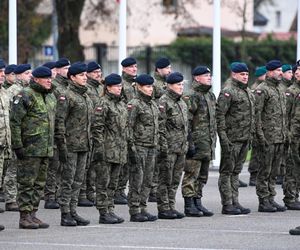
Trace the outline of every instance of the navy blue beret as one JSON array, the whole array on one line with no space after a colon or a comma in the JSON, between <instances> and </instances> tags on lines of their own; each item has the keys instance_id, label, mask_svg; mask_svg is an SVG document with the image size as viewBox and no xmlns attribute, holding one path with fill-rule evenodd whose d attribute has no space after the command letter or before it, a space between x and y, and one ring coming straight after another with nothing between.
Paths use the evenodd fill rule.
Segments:
<instances>
[{"instance_id":1,"label":"navy blue beret","mask_svg":"<svg viewBox=\"0 0 300 250\"><path fill-rule=\"evenodd\" d=\"M0 69L5 68L6 65L3 59L0 59Z\"/></svg>"},{"instance_id":2,"label":"navy blue beret","mask_svg":"<svg viewBox=\"0 0 300 250\"><path fill-rule=\"evenodd\" d=\"M281 61L277 60L272 60L268 62L267 61L266 68L269 72L270 71L274 70L278 68L282 67L282 65Z\"/></svg>"},{"instance_id":3,"label":"navy blue beret","mask_svg":"<svg viewBox=\"0 0 300 250\"><path fill-rule=\"evenodd\" d=\"M246 64L244 63L234 63L233 65L232 63L231 70L232 72L237 73L245 72L249 72L249 70Z\"/></svg>"},{"instance_id":4,"label":"navy blue beret","mask_svg":"<svg viewBox=\"0 0 300 250\"><path fill-rule=\"evenodd\" d=\"M14 71L15 74L20 74L26 71L31 69L31 65L29 64L20 64L19 66L18 64Z\"/></svg>"},{"instance_id":5,"label":"navy blue beret","mask_svg":"<svg viewBox=\"0 0 300 250\"><path fill-rule=\"evenodd\" d=\"M48 67L46 68L52 69L56 67L56 62L52 61L48 62L47 62L42 65L43 66Z\"/></svg>"},{"instance_id":6,"label":"navy blue beret","mask_svg":"<svg viewBox=\"0 0 300 250\"><path fill-rule=\"evenodd\" d=\"M170 62L168 58L160 58L156 61L155 66L155 67L160 69L168 67L171 63Z\"/></svg>"},{"instance_id":7,"label":"navy blue beret","mask_svg":"<svg viewBox=\"0 0 300 250\"><path fill-rule=\"evenodd\" d=\"M197 67L193 69L192 74L193 76L202 75L208 73L210 73L210 69L208 67L204 66L197 66Z\"/></svg>"},{"instance_id":8,"label":"navy blue beret","mask_svg":"<svg viewBox=\"0 0 300 250\"><path fill-rule=\"evenodd\" d=\"M72 64L71 65L68 70L68 76L72 75L76 75L87 71L87 65L85 63L81 62L76 62Z\"/></svg>"},{"instance_id":9,"label":"navy blue beret","mask_svg":"<svg viewBox=\"0 0 300 250\"><path fill-rule=\"evenodd\" d=\"M55 64L56 68L61 68L67 66L71 64L69 60L66 58L61 58L57 61L56 62L56 66Z\"/></svg>"},{"instance_id":10,"label":"navy blue beret","mask_svg":"<svg viewBox=\"0 0 300 250\"><path fill-rule=\"evenodd\" d=\"M9 74L15 71L15 70L17 66L18 65L12 64L8 65L5 69L5 74Z\"/></svg>"},{"instance_id":11,"label":"navy blue beret","mask_svg":"<svg viewBox=\"0 0 300 250\"><path fill-rule=\"evenodd\" d=\"M127 67L138 63L136 61L134 58L130 57L127 58L125 58L121 63L121 64L123 67Z\"/></svg>"},{"instance_id":12,"label":"navy blue beret","mask_svg":"<svg viewBox=\"0 0 300 250\"><path fill-rule=\"evenodd\" d=\"M184 78L182 74L178 72L174 72L169 75L168 76L166 80L167 83L169 84L173 84L177 83L182 82Z\"/></svg>"},{"instance_id":13,"label":"navy blue beret","mask_svg":"<svg viewBox=\"0 0 300 250\"><path fill-rule=\"evenodd\" d=\"M113 73L112 73L104 78L106 79L104 80L106 85L109 86L114 85L121 84L122 80L121 76L117 74Z\"/></svg>"},{"instance_id":14,"label":"navy blue beret","mask_svg":"<svg viewBox=\"0 0 300 250\"><path fill-rule=\"evenodd\" d=\"M142 74L138 76L137 76L135 80L135 82L141 85L152 85L154 81L154 78L151 76L146 74Z\"/></svg>"},{"instance_id":15,"label":"navy blue beret","mask_svg":"<svg viewBox=\"0 0 300 250\"><path fill-rule=\"evenodd\" d=\"M97 62L93 61L89 63L88 62L87 68L87 72L91 72L98 69L101 69L101 67Z\"/></svg>"},{"instance_id":16,"label":"navy blue beret","mask_svg":"<svg viewBox=\"0 0 300 250\"><path fill-rule=\"evenodd\" d=\"M32 73L33 77L40 78L47 78L52 76L51 68L50 70L49 68L44 66L39 66L41 67L38 67L32 71Z\"/></svg>"}]
</instances>

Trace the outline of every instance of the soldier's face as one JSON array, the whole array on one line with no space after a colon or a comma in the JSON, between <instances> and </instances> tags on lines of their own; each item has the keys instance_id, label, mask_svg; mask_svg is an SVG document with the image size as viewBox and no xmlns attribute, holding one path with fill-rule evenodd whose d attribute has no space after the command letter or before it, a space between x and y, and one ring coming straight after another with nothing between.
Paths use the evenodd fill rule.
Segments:
<instances>
[{"instance_id":1,"label":"soldier's face","mask_svg":"<svg viewBox=\"0 0 300 250\"><path fill-rule=\"evenodd\" d=\"M61 68L57 68L57 74L59 74L64 77L67 77L67 73L70 66L70 65L66 66L65 66Z\"/></svg>"},{"instance_id":2,"label":"soldier's face","mask_svg":"<svg viewBox=\"0 0 300 250\"><path fill-rule=\"evenodd\" d=\"M282 68L280 68L282 67L278 68L272 71L269 71L269 76L277 80L281 80L282 78L282 74L283 74L282 72Z\"/></svg>"},{"instance_id":3,"label":"soldier's face","mask_svg":"<svg viewBox=\"0 0 300 250\"><path fill-rule=\"evenodd\" d=\"M179 95L182 95L183 94L184 86L184 82L178 82L180 83L172 84L168 84L168 88Z\"/></svg>"},{"instance_id":4,"label":"soldier's face","mask_svg":"<svg viewBox=\"0 0 300 250\"><path fill-rule=\"evenodd\" d=\"M168 76L171 72L171 65L170 65L166 67L161 69L157 68L157 71L160 76L164 77Z\"/></svg>"},{"instance_id":5,"label":"soldier's face","mask_svg":"<svg viewBox=\"0 0 300 250\"><path fill-rule=\"evenodd\" d=\"M249 83L248 82L249 77L249 73L247 72L241 72L237 73L232 73L232 77L241 82L245 84Z\"/></svg>"},{"instance_id":6,"label":"soldier's face","mask_svg":"<svg viewBox=\"0 0 300 250\"><path fill-rule=\"evenodd\" d=\"M136 76L137 74L137 64L135 64L127 67L123 67L123 71L127 74L131 76Z\"/></svg>"},{"instance_id":7,"label":"soldier's face","mask_svg":"<svg viewBox=\"0 0 300 250\"><path fill-rule=\"evenodd\" d=\"M71 75L71 80L77 84L83 86L85 86L87 81L87 76L86 72L83 72L75 75Z\"/></svg>"},{"instance_id":8,"label":"soldier's face","mask_svg":"<svg viewBox=\"0 0 300 250\"><path fill-rule=\"evenodd\" d=\"M152 96L153 90L153 85L141 85L139 84L137 85L140 91L144 93L144 94L148 96Z\"/></svg>"},{"instance_id":9,"label":"soldier's face","mask_svg":"<svg viewBox=\"0 0 300 250\"><path fill-rule=\"evenodd\" d=\"M94 80L98 81L99 82L101 81L102 77L102 73L101 69L96 69L98 70L95 70L91 72L87 73L87 76Z\"/></svg>"},{"instance_id":10,"label":"soldier's face","mask_svg":"<svg viewBox=\"0 0 300 250\"><path fill-rule=\"evenodd\" d=\"M34 78L34 81L46 89L51 89L51 84L52 78L50 77L46 77L48 78Z\"/></svg>"},{"instance_id":11,"label":"soldier's face","mask_svg":"<svg viewBox=\"0 0 300 250\"><path fill-rule=\"evenodd\" d=\"M211 75L210 73L206 73L206 74L195 76L195 79L198 83L206 85L211 85Z\"/></svg>"},{"instance_id":12,"label":"soldier's face","mask_svg":"<svg viewBox=\"0 0 300 250\"><path fill-rule=\"evenodd\" d=\"M30 70L28 70L24 72L18 75L20 76L18 78L21 80L25 81L26 83L30 83L29 82L32 76L31 72L33 71Z\"/></svg>"},{"instance_id":13,"label":"soldier's face","mask_svg":"<svg viewBox=\"0 0 300 250\"><path fill-rule=\"evenodd\" d=\"M283 76L283 78L287 80L291 80L293 75L292 70L287 70L289 71L284 72L282 76Z\"/></svg>"},{"instance_id":14,"label":"soldier's face","mask_svg":"<svg viewBox=\"0 0 300 250\"><path fill-rule=\"evenodd\" d=\"M2 85L4 83L5 79L5 77L4 68L2 69L0 69L0 85Z\"/></svg>"},{"instance_id":15,"label":"soldier's face","mask_svg":"<svg viewBox=\"0 0 300 250\"><path fill-rule=\"evenodd\" d=\"M14 73L13 72L9 74L7 74L5 75L5 79L11 84L13 84L16 78Z\"/></svg>"},{"instance_id":16,"label":"soldier's face","mask_svg":"<svg viewBox=\"0 0 300 250\"><path fill-rule=\"evenodd\" d=\"M294 74L295 77L297 81L300 81L300 67L298 67Z\"/></svg>"},{"instance_id":17,"label":"soldier's face","mask_svg":"<svg viewBox=\"0 0 300 250\"><path fill-rule=\"evenodd\" d=\"M259 80L264 81L266 77L266 74L263 75L257 78Z\"/></svg>"},{"instance_id":18,"label":"soldier's face","mask_svg":"<svg viewBox=\"0 0 300 250\"><path fill-rule=\"evenodd\" d=\"M118 85L107 86L107 88L108 92L117 96L120 96L121 95L122 85L123 84L116 84Z\"/></svg>"}]
</instances>

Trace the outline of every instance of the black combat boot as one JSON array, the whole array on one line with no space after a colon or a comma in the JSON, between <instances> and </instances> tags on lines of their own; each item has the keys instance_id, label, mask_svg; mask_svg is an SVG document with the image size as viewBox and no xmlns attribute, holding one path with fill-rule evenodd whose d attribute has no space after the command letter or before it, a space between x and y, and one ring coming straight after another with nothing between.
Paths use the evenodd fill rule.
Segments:
<instances>
[{"instance_id":1,"label":"black combat boot","mask_svg":"<svg viewBox=\"0 0 300 250\"><path fill-rule=\"evenodd\" d=\"M78 206L81 207L90 207L94 206L94 202L93 202L86 198L80 198L78 201Z\"/></svg>"},{"instance_id":2,"label":"black combat boot","mask_svg":"<svg viewBox=\"0 0 300 250\"><path fill-rule=\"evenodd\" d=\"M149 195L148 202L157 202L157 200L156 193L150 193Z\"/></svg>"},{"instance_id":3,"label":"black combat boot","mask_svg":"<svg viewBox=\"0 0 300 250\"><path fill-rule=\"evenodd\" d=\"M109 214L117 219L117 223L123 223L124 221L124 219L123 218L118 216L113 212L109 212Z\"/></svg>"},{"instance_id":4,"label":"black combat boot","mask_svg":"<svg viewBox=\"0 0 300 250\"><path fill-rule=\"evenodd\" d=\"M284 176L280 175L276 177L276 184L278 185L282 185L283 184Z\"/></svg>"},{"instance_id":5,"label":"black combat boot","mask_svg":"<svg viewBox=\"0 0 300 250\"><path fill-rule=\"evenodd\" d=\"M187 217L199 217L203 216L203 213L196 208L192 197L184 197L184 203L185 201L184 208L184 212Z\"/></svg>"},{"instance_id":6,"label":"black combat boot","mask_svg":"<svg viewBox=\"0 0 300 250\"><path fill-rule=\"evenodd\" d=\"M249 182L249 186L256 186L256 176L254 175L250 175Z\"/></svg>"},{"instance_id":7,"label":"black combat boot","mask_svg":"<svg viewBox=\"0 0 300 250\"><path fill-rule=\"evenodd\" d=\"M275 212L278 210L275 207L270 204L269 200L265 199L259 199L258 213L259 212Z\"/></svg>"},{"instance_id":8,"label":"black combat boot","mask_svg":"<svg viewBox=\"0 0 300 250\"><path fill-rule=\"evenodd\" d=\"M131 215L130 220L132 222L144 222L148 221L148 217L145 216L140 213L136 213L138 214Z\"/></svg>"},{"instance_id":9,"label":"black combat boot","mask_svg":"<svg viewBox=\"0 0 300 250\"><path fill-rule=\"evenodd\" d=\"M283 206L279 204L272 199L270 199L270 204L277 209L277 212L283 212L287 210L287 207L285 206Z\"/></svg>"},{"instance_id":10,"label":"black combat boot","mask_svg":"<svg viewBox=\"0 0 300 250\"><path fill-rule=\"evenodd\" d=\"M158 212L158 218L161 219L176 219L177 217L177 215L171 210L165 210L167 211L162 211Z\"/></svg>"},{"instance_id":11,"label":"black combat boot","mask_svg":"<svg viewBox=\"0 0 300 250\"><path fill-rule=\"evenodd\" d=\"M202 205L201 198L194 197L194 203L197 209L203 213L203 216L209 217L214 215L214 213L210 211Z\"/></svg>"},{"instance_id":12,"label":"black combat boot","mask_svg":"<svg viewBox=\"0 0 300 250\"><path fill-rule=\"evenodd\" d=\"M233 206L241 211L241 214L248 214L252 211L248 208L246 208L239 204L241 203L237 202L233 204Z\"/></svg>"},{"instance_id":13,"label":"black combat boot","mask_svg":"<svg viewBox=\"0 0 300 250\"><path fill-rule=\"evenodd\" d=\"M16 212L19 211L19 207L17 203L16 202L12 202L10 203L6 203L5 206L5 210L8 211L12 211Z\"/></svg>"},{"instance_id":14,"label":"black combat boot","mask_svg":"<svg viewBox=\"0 0 300 250\"><path fill-rule=\"evenodd\" d=\"M49 224L46 223L37 218L36 215L37 210L33 210L31 213L31 218L34 223L38 224L39 228L44 229L49 227Z\"/></svg>"},{"instance_id":15,"label":"black combat boot","mask_svg":"<svg viewBox=\"0 0 300 250\"><path fill-rule=\"evenodd\" d=\"M294 229L289 230L289 234L292 235L300 235L300 227L297 227Z\"/></svg>"},{"instance_id":16,"label":"black combat boot","mask_svg":"<svg viewBox=\"0 0 300 250\"><path fill-rule=\"evenodd\" d=\"M44 206L45 209L59 209L60 206L59 205L56 201L51 199L52 200L46 200Z\"/></svg>"},{"instance_id":17,"label":"black combat boot","mask_svg":"<svg viewBox=\"0 0 300 250\"><path fill-rule=\"evenodd\" d=\"M227 205L224 205L222 208L222 214L233 215L237 215L241 214L241 210L235 207L231 204Z\"/></svg>"},{"instance_id":18,"label":"black combat boot","mask_svg":"<svg viewBox=\"0 0 300 250\"><path fill-rule=\"evenodd\" d=\"M20 213L19 228L22 229L38 229L39 227L39 225L37 223L33 222L31 216L29 212L25 211L21 212Z\"/></svg>"},{"instance_id":19,"label":"black combat boot","mask_svg":"<svg viewBox=\"0 0 300 250\"><path fill-rule=\"evenodd\" d=\"M71 215L70 213L62 213L61 216L61 226L77 226L77 223Z\"/></svg>"},{"instance_id":20,"label":"black combat boot","mask_svg":"<svg viewBox=\"0 0 300 250\"><path fill-rule=\"evenodd\" d=\"M288 210L300 210L300 203L295 202L291 202L287 203L286 201L285 206L286 206Z\"/></svg>"},{"instance_id":21,"label":"black combat boot","mask_svg":"<svg viewBox=\"0 0 300 250\"><path fill-rule=\"evenodd\" d=\"M3 225L0 225L0 231L3 231L5 228Z\"/></svg>"},{"instance_id":22,"label":"black combat boot","mask_svg":"<svg viewBox=\"0 0 300 250\"><path fill-rule=\"evenodd\" d=\"M181 219L185 217L185 214L178 211L174 209L173 209L169 211L172 211L170 212L176 215L176 219Z\"/></svg>"},{"instance_id":23,"label":"black combat boot","mask_svg":"<svg viewBox=\"0 0 300 250\"><path fill-rule=\"evenodd\" d=\"M107 213L100 213L99 223L102 224L114 224L119 223L117 218L115 217L111 214L106 212Z\"/></svg>"},{"instance_id":24,"label":"black combat boot","mask_svg":"<svg viewBox=\"0 0 300 250\"><path fill-rule=\"evenodd\" d=\"M151 214L145 211L140 213L144 216L147 217L147 221L156 221L158 219L157 216Z\"/></svg>"},{"instance_id":25,"label":"black combat boot","mask_svg":"<svg viewBox=\"0 0 300 250\"><path fill-rule=\"evenodd\" d=\"M239 187L247 187L248 186L247 183L246 183L239 179Z\"/></svg>"},{"instance_id":26,"label":"black combat boot","mask_svg":"<svg viewBox=\"0 0 300 250\"><path fill-rule=\"evenodd\" d=\"M82 217L78 215L76 211L72 212L71 213L72 218L76 221L78 227L79 226L85 226L91 223L90 222L90 221L86 219L85 219Z\"/></svg>"},{"instance_id":27,"label":"black combat boot","mask_svg":"<svg viewBox=\"0 0 300 250\"><path fill-rule=\"evenodd\" d=\"M128 203L128 202L126 194L123 192L119 192L121 191L117 192L116 192L114 196L114 204L123 205L129 204Z\"/></svg>"}]
</instances>

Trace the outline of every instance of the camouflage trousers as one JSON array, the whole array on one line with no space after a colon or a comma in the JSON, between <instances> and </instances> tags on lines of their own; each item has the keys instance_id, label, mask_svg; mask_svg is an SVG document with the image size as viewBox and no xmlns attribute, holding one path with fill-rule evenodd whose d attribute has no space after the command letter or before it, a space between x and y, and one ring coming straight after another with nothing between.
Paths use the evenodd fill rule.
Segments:
<instances>
[{"instance_id":1,"label":"camouflage trousers","mask_svg":"<svg viewBox=\"0 0 300 250\"><path fill-rule=\"evenodd\" d=\"M96 177L96 208L99 210L100 214L106 213L109 212L113 212L114 208L114 195L117 188L120 172L122 165L119 164L106 162L102 161L103 162L99 162L95 163Z\"/></svg>"},{"instance_id":2,"label":"camouflage trousers","mask_svg":"<svg viewBox=\"0 0 300 250\"><path fill-rule=\"evenodd\" d=\"M200 198L204 195L202 191L204 186L207 182L208 178L210 160L208 157L201 160L196 160L190 159L186 160L186 165L184 169L184 175L182 183L182 193L183 197L196 197Z\"/></svg>"},{"instance_id":3,"label":"camouflage trousers","mask_svg":"<svg viewBox=\"0 0 300 250\"><path fill-rule=\"evenodd\" d=\"M284 146L282 154L280 161L279 172L278 171L278 176L282 176L284 177L286 173L287 163L290 159L288 159L289 157L289 146L286 142L286 144L284 144Z\"/></svg>"},{"instance_id":4,"label":"camouflage trousers","mask_svg":"<svg viewBox=\"0 0 300 250\"><path fill-rule=\"evenodd\" d=\"M260 147L260 155L261 163L258 170L257 180L256 187L256 193L259 199L265 199L272 200L276 195L275 187L276 185L276 177L279 172L279 167L281 162L280 159L282 155L284 148L284 144L279 143L275 144L271 144L265 147Z\"/></svg>"},{"instance_id":5,"label":"camouflage trousers","mask_svg":"<svg viewBox=\"0 0 300 250\"><path fill-rule=\"evenodd\" d=\"M148 199L151 187L156 155L156 148L151 148L139 146L136 146L137 162L136 164L131 164L129 172L129 189L128 198L129 214L132 215L142 212L147 212L147 199Z\"/></svg>"},{"instance_id":6,"label":"camouflage trousers","mask_svg":"<svg viewBox=\"0 0 300 250\"><path fill-rule=\"evenodd\" d=\"M0 188L2 185L2 179L4 167L5 157L5 150L1 148L0 149L0 181L1 179Z\"/></svg>"},{"instance_id":7,"label":"camouflage trousers","mask_svg":"<svg viewBox=\"0 0 300 250\"><path fill-rule=\"evenodd\" d=\"M161 162L159 166L159 172L158 179L159 179L157 191L157 207L159 212L170 210L175 210L176 197L176 193L179 185L185 164L185 154L180 154L172 153L168 155L166 160Z\"/></svg>"},{"instance_id":8,"label":"camouflage trousers","mask_svg":"<svg viewBox=\"0 0 300 250\"><path fill-rule=\"evenodd\" d=\"M79 194L81 185L84 178L84 173L86 166L86 161L88 152L69 152L67 158L68 156L67 162L60 164L62 169L60 195L59 193L58 201L62 213L67 213L71 212L72 213L76 212Z\"/></svg>"},{"instance_id":9,"label":"camouflage trousers","mask_svg":"<svg viewBox=\"0 0 300 250\"><path fill-rule=\"evenodd\" d=\"M17 164L20 164L20 161L16 159L15 155L13 153L13 159L9 160L5 160L5 171L4 182L3 184L6 203L11 203L16 202L17 196Z\"/></svg>"},{"instance_id":10,"label":"camouflage trousers","mask_svg":"<svg viewBox=\"0 0 300 250\"><path fill-rule=\"evenodd\" d=\"M45 184L46 180L47 170L49 163L49 158L43 157L27 157L21 161L20 159L20 164L18 164L17 172L18 190L17 200L19 207L19 211L25 211L30 212L34 210L37 210L39 205L40 199L43 194Z\"/></svg>"},{"instance_id":11,"label":"camouflage trousers","mask_svg":"<svg viewBox=\"0 0 300 250\"><path fill-rule=\"evenodd\" d=\"M159 170L161 163L162 165L165 159L161 158L158 153L156 158L156 162L155 163L153 175L152 182L151 186L150 195L156 196L157 191L158 187L159 177Z\"/></svg>"},{"instance_id":12,"label":"camouflage trousers","mask_svg":"<svg viewBox=\"0 0 300 250\"><path fill-rule=\"evenodd\" d=\"M127 184L129 180L129 168L130 163L127 163L123 165L120 171L119 179L117 187L116 194L126 193L125 192L125 190L127 186Z\"/></svg>"},{"instance_id":13,"label":"camouflage trousers","mask_svg":"<svg viewBox=\"0 0 300 250\"><path fill-rule=\"evenodd\" d=\"M238 202L238 198L239 192L238 193L239 183L239 175L242 169L243 165L245 161L248 150L248 141L244 142L234 142L232 147L230 151L221 150L221 161L219 171L219 176L218 185L221 198L221 202L223 206L232 204Z\"/></svg>"},{"instance_id":14,"label":"camouflage trousers","mask_svg":"<svg viewBox=\"0 0 300 250\"><path fill-rule=\"evenodd\" d=\"M287 162L286 170L286 174L285 176L283 185L284 197L283 201L288 204L294 202L298 201L299 196L300 180L300 144L298 141L294 141L290 146L289 154Z\"/></svg>"},{"instance_id":15,"label":"camouflage trousers","mask_svg":"<svg viewBox=\"0 0 300 250\"><path fill-rule=\"evenodd\" d=\"M54 153L53 158L50 159L48 168L47 175L46 183L44 191L44 197L45 201L52 200L52 201L56 200L58 193L57 195L57 190L59 189L61 178L61 172L59 159L58 152L57 148L54 148Z\"/></svg>"},{"instance_id":16,"label":"camouflage trousers","mask_svg":"<svg viewBox=\"0 0 300 250\"><path fill-rule=\"evenodd\" d=\"M252 145L251 158L249 164L248 171L250 174L250 178L256 178L260 162L259 155L259 149L258 144L255 140Z\"/></svg>"}]
</instances>

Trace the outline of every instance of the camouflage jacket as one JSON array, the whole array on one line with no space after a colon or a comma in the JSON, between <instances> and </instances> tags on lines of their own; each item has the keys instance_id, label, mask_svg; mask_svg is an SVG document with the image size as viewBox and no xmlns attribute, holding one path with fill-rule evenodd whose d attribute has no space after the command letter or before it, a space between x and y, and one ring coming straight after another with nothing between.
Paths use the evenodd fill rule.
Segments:
<instances>
[{"instance_id":1,"label":"camouflage jacket","mask_svg":"<svg viewBox=\"0 0 300 250\"><path fill-rule=\"evenodd\" d=\"M69 79L62 76L58 74L55 79L52 80L52 87L53 85L54 92L53 92L57 99L62 95L66 95L65 94L69 87L69 83L70 81Z\"/></svg>"},{"instance_id":2,"label":"camouflage jacket","mask_svg":"<svg viewBox=\"0 0 300 250\"><path fill-rule=\"evenodd\" d=\"M185 97L185 99L188 105L189 113L189 131L192 142L196 150L196 154L192 157L195 159L201 159L206 158L213 159L216 142L216 132L217 130L215 114L216 110L216 99L214 94L210 91L211 87L206 85L201 84L194 81L192 85L192 92L189 96Z\"/></svg>"},{"instance_id":3,"label":"camouflage jacket","mask_svg":"<svg viewBox=\"0 0 300 250\"><path fill-rule=\"evenodd\" d=\"M6 80L5 80L2 86L5 90L6 89L10 88L13 84L11 84Z\"/></svg>"},{"instance_id":4,"label":"camouflage jacket","mask_svg":"<svg viewBox=\"0 0 300 250\"><path fill-rule=\"evenodd\" d=\"M9 94L10 101L12 101L15 95L16 96L21 90L22 92L22 89L28 85L28 84L20 80L16 80L14 84L9 88L7 90L8 96Z\"/></svg>"},{"instance_id":5,"label":"camouflage jacket","mask_svg":"<svg viewBox=\"0 0 300 250\"><path fill-rule=\"evenodd\" d=\"M104 86L102 84L95 80L90 78L88 78L86 88L87 86L87 93L93 102L93 104L94 108L96 104L99 103L100 95L102 94Z\"/></svg>"},{"instance_id":6,"label":"camouflage jacket","mask_svg":"<svg viewBox=\"0 0 300 250\"><path fill-rule=\"evenodd\" d=\"M247 86L240 82L232 78L226 88L222 89L218 98L216 108L216 113L217 129L220 141L229 139L229 141L234 142L238 142L251 141L255 130L254 120L255 110L255 100L254 96L251 91Z\"/></svg>"},{"instance_id":7,"label":"camouflage jacket","mask_svg":"<svg viewBox=\"0 0 300 250\"><path fill-rule=\"evenodd\" d=\"M122 93L123 100L126 104L127 103L134 98L136 94L135 83L135 77L129 75L123 72L122 73L122 86L123 84Z\"/></svg>"},{"instance_id":8,"label":"camouflage jacket","mask_svg":"<svg viewBox=\"0 0 300 250\"><path fill-rule=\"evenodd\" d=\"M141 92L142 91L137 90L137 94L135 98L131 100L128 104L129 118L129 146L135 145L147 147L157 147L159 138L158 123L159 110L155 102L152 98L152 96L148 96Z\"/></svg>"},{"instance_id":9,"label":"camouflage jacket","mask_svg":"<svg viewBox=\"0 0 300 250\"><path fill-rule=\"evenodd\" d=\"M156 100L158 100L166 91L167 84L165 78L161 77L156 71L154 74L154 79L155 79L153 87L154 87L153 94L153 98Z\"/></svg>"},{"instance_id":10,"label":"camouflage jacket","mask_svg":"<svg viewBox=\"0 0 300 250\"><path fill-rule=\"evenodd\" d=\"M252 92L254 92L254 90L264 81L256 79L256 81L252 84L250 88L251 88Z\"/></svg>"},{"instance_id":11,"label":"camouflage jacket","mask_svg":"<svg viewBox=\"0 0 300 250\"><path fill-rule=\"evenodd\" d=\"M292 84L292 80L288 80L284 78L283 77L279 84L279 89L284 93L286 92L287 88L291 86Z\"/></svg>"},{"instance_id":12,"label":"camouflage jacket","mask_svg":"<svg viewBox=\"0 0 300 250\"><path fill-rule=\"evenodd\" d=\"M126 104L122 101L122 97L116 96L106 91L105 95L101 97L99 102L95 108L95 120L92 126L92 136L95 149L104 151L104 161L124 165L127 161L127 154L128 132L128 113L126 108Z\"/></svg>"},{"instance_id":13,"label":"camouflage jacket","mask_svg":"<svg viewBox=\"0 0 300 250\"><path fill-rule=\"evenodd\" d=\"M93 111L93 104L86 92L87 88L84 86L80 86L70 81L69 89L65 93L65 94L58 97L57 107L57 111L55 119L55 137L58 147L66 146L69 152L86 152L90 150L91 130L91 119Z\"/></svg>"},{"instance_id":14,"label":"camouflage jacket","mask_svg":"<svg viewBox=\"0 0 300 250\"><path fill-rule=\"evenodd\" d=\"M287 118L288 122L287 126L292 140L299 140L300 136L300 81L295 81L286 91L286 109L288 120Z\"/></svg>"},{"instance_id":15,"label":"camouflage jacket","mask_svg":"<svg viewBox=\"0 0 300 250\"><path fill-rule=\"evenodd\" d=\"M55 97L50 91L45 89L37 83L31 81L29 86L23 89L18 95L14 97L14 101L12 107L12 111L10 114L10 118L12 137L12 145L13 149L23 148L24 150L25 156L34 157L53 157L53 148L54 120L56 108L56 101Z\"/></svg>"},{"instance_id":16,"label":"camouflage jacket","mask_svg":"<svg viewBox=\"0 0 300 250\"><path fill-rule=\"evenodd\" d=\"M170 153L176 153L185 154L187 151L187 145L188 123L188 110L186 104L181 97L181 96L169 89L167 89L166 93L162 95L162 96L159 100L160 117L159 122L160 146L160 151Z\"/></svg>"},{"instance_id":17,"label":"camouflage jacket","mask_svg":"<svg viewBox=\"0 0 300 250\"><path fill-rule=\"evenodd\" d=\"M256 99L256 128L257 138L259 143L264 143L265 141L272 144L277 143L283 143L286 139L286 109L286 101L285 94L280 90L278 85L278 81L274 79L267 78L263 83L259 85L255 91Z\"/></svg>"},{"instance_id":18,"label":"camouflage jacket","mask_svg":"<svg viewBox=\"0 0 300 250\"><path fill-rule=\"evenodd\" d=\"M0 86L0 149L3 150L3 148L6 152L6 156L7 155L9 159L11 156L10 152L11 146L11 133L9 120L10 104L9 97L6 90Z\"/></svg>"}]
</instances>

